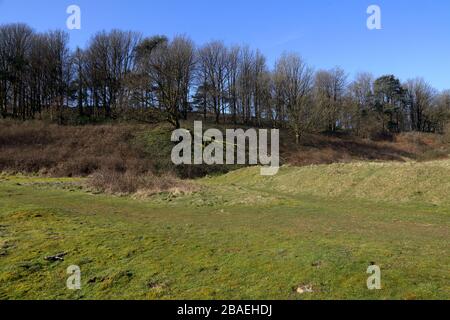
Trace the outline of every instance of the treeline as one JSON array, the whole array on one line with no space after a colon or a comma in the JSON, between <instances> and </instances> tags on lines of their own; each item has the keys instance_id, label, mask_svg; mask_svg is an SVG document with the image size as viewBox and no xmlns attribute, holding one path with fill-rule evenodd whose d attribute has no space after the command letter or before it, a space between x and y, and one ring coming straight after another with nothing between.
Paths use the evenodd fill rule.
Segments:
<instances>
[{"instance_id":1,"label":"treeline","mask_svg":"<svg viewBox=\"0 0 450 320\"><path fill-rule=\"evenodd\" d=\"M172 39L162 36L144 38L140 33L115 30L96 34L84 49L69 50L69 35L61 30L38 34L24 24L0 25L0 116L24 120L48 118L63 125L69 116L82 121L97 121L107 119L131 119L143 121L167 121L178 128L181 121L194 112L205 117L212 117L214 121L257 126L290 127L298 141L305 132L348 130L365 137L409 131L442 132L450 117L450 91L438 92L424 80L419 78L402 82L391 74L375 79L371 74L361 73L352 81L342 68L314 71L298 54L285 54L279 58L274 67L270 68L263 54L246 46L225 46L223 42L213 41L198 48L187 36L178 36Z\"/></svg>"}]
</instances>

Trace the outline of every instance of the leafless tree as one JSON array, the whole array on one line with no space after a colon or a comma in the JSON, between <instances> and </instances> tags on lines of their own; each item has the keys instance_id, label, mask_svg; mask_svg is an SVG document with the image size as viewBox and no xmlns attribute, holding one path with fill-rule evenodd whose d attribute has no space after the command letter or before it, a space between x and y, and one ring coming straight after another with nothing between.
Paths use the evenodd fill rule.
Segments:
<instances>
[{"instance_id":1,"label":"leafless tree","mask_svg":"<svg viewBox=\"0 0 450 320\"><path fill-rule=\"evenodd\" d=\"M349 85L347 105L351 119L351 129L358 135L368 136L369 127L373 125L375 118L373 114L374 104L374 93L373 89L374 83L374 78L372 74L368 73L360 73L356 75L355 80Z\"/></svg>"},{"instance_id":2,"label":"leafless tree","mask_svg":"<svg viewBox=\"0 0 450 320\"><path fill-rule=\"evenodd\" d=\"M126 32L118 30L114 30L108 33L101 32L94 36L91 40L85 54L86 64L86 74L91 100L96 110L103 109L106 118L110 118L112 114L112 110L126 103L125 98L124 83L134 67L136 50L141 38L140 34L132 32Z\"/></svg>"},{"instance_id":3,"label":"leafless tree","mask_svg":"<svg viewBox=\"0 0 450 320\"><path fill-rule=\"evenodd\" d=\"M429 129L428 117L433 108L434 100L436 92L425 80L421 78L416 79L408 80L405 85L406 89L408 111L409 115L410 129L414 131L424 131Z\"/></svg>"},{"instance_id":4,"label":"leafless tree","mask_svg":"<svg viewBox=\"0 0 450 320\"><path fill-rule=\"evenodd\" d=\"M346 81L347 77L344 71L340 68L335 68L328 71L320 71L316 73L315 82L315 97L318 107L322 109L324 117L326 129L331 132L336 131L340 118L340 112L342 109L343 101L346 91Z\"/></svg>"},{"instance_id":5,"label":"leafless tree","mask_svg":"<svg viewBox=\"0 0 450 320\"><path fill-rule=\"evenodd\" d=\"M180 36L172 40L151 38L146 40L140 45L139 52L139 63L148 77L156 98L157 107L165 114L165 118L178 129L180 126L180 117L186 118L189 111L190 103L189 97L191 84L193 77L195 62L195 48L193 43L190 39Z\"/></svg>"},{"instance_id":6,"label":"leafless tree","mask_svg":"<svg viewBox=\"0 0 450 320\"><path fill-rule=\"evenodd\" d=\"M228 49L222 42L214 41L203 46L199 51L199 67L200 77L205 79L205 88L208 88L208 94L210 95L213 102L213 111L215 115L215 119L216 123L219 123L220 117L225 111L226 88L228 75Z\"/></svg>"},{"instance_id":7,"label":"leafless tree","mask_svg":"<svg viewBox=\"0 0 450 320\"><path fill-rule=\"evenodd\" d=\"M306 132L320 130L350 130L364 136L381 133L382 135L412 130L434 132L442 132L449 115L449 92L439 93L424 80L420 78L401 83L394 75L385 75L375 80L371 74L360 74L347 86L347 74L340 68L315 72L296 54L285 54L277 61L273 71L268 67L265 56L259 51L246 46L225 46L224 42L214 41L204 44L199 50L187 36L177 36L171 39L161 35L143 39L139 33L116 30L94 34L87 47L70 52L68 34L62 31L39 33L23 24L0 25L0 116L24 120L45 117L61 123L79 118L83 121L120 118L144 121L167 121L175 127L180 127L182 119L187 119L192 110L201 111L205 119L211 113L217 123L221 121L259 126L291 127L298 143Z\"/></svg>"},{"instance_id":8,"label":"leafless tree","mask_svg":"<svg viewBox=\"0 0 450 320\"><path fill-rule=\"evenodd\" d=\"M317 111L314 107L312 102L313 86L313 71L303 60L299 55L293 54L284 54L276 64L274 78L277 90L280 90L277 95L281 101L286 111L288 124L293 131L296 139L296 143L299 143L304 133L308 131L317 119Z\"/></svg>"}]
</instances>

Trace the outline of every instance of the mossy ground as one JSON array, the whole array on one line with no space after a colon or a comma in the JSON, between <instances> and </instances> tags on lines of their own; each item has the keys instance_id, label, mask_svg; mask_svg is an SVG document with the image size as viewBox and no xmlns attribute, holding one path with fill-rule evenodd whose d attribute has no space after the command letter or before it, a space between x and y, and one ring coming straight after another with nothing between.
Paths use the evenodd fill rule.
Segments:
<instances>
[{"instance_id":1,"label":"mossy ground","mask_svg":"<svg viewBox=\"0 0 450 320\"><path fill-rule=\"evenodd\" d=\"M351 164L298 168L286 167L275 177L263 178L258 175L258 168L243 169L227 175L196 181L203 190L190 195L160 195L144 200L89 193L79 186L83 180L1 176L0 181L0 299L435 299L450 299L450 201L447 192L450 179L448 161L422 164ZM66 290L66 268L71 265L79 265L82 273L82 291ZM371 291L366 288L367 268L372 263L380 265L382 273L382 290ZM63 262L49 262L44 258L62 252L67 253ZM300 285L312 285L314 292L301 295L295 292Z\"/></svg>"}]
</instances>

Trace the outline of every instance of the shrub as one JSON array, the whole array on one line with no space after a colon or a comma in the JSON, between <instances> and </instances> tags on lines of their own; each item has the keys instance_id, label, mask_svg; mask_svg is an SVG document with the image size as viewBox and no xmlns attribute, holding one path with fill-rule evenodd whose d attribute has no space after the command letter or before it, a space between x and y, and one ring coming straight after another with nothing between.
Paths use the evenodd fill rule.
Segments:
<instances>
[{"instance_id":1,"label":"shrub","mask_svg":"<svg viewBox=\"0 0 450 320\"><path fill-rule=\"evenodd\" d=\"M89 177L88 182L89 185L99 191L108 193L121 195L126 194L138 194L142 196L149 196L163 192L184 193L190 193L195 189L193 185L187 182L182 181L169 174L159 176L148 172L144 174L138 174L135 172L125 172L109 171L101 170L103 171L98 171Z\"/></svg>"}]
</instances>

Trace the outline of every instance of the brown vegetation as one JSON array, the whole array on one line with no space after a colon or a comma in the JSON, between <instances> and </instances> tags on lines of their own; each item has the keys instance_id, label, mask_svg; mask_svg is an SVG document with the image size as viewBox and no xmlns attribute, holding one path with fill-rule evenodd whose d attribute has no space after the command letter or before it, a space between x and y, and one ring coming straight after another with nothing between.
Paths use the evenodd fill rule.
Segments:
<instances>
[{"instance_id":1,"label":"brown vegetation","mask_svg":"<svg viewBox=\"0 0 450 320\"><path fill-rule=\"evenodd\" d=\"M2 122L0 129L0 170L30 173L37 173L68 177L77 176L87 176L99 170L122 172L132 169L137 172L143 172L151 169L151 160L144 158L143 154L129 144L133 136L131 127L125 126L110 126L106 125L78 127L49 125L39 122L33 122L22 124L11 122Z\"/></svg>"},{"instance_id":2,"label":"brown vegetation","mask_svg":"<svg viewBox=\"0 0 450 320\"><path fill-rule=\"evenodd\" d=\"M413 160L420 161L447 158L450 153L450 147L443 136L431 134L417 133L404 133L393 136L392 141L375 141L367 139L362 139L343 134L330 136L324 135L307 135L304 140L301 146L294 148L288 148L285 144L283 154L285 162L295 165L328 164L338 162L348 162L356 160L383 161L402 161Z\"/></svg>"},{"instance_id":3,"label":"brown vegetation","mask_svg":"<svg viewBox=\"0 0 450 320\"><path fill-rule=\"evenodd\" d=\"M144 126L116 125L86 126L66 126L48 125L42 122L30 122L21 124L3 121L0 126L0 170L15 173L39 174L60 177L88 177L89 185L101 191L120 194L142 192L148 194L176 189L181 190L189 190L188 186L179 180L160 171L151 157L134 141L135 135L143 130Z\"/></svg>"},{"instance_id":4,"label":"brown vegetation","mask_svg":"<svg viewBox=\"0 0 450 320\"><path fill-rule=\"evenodd\" d=\"M143 174L139 174L132 171L120 172L108 170L100 170L91 175L88 180L89 185L100 191L115 194L135 194L144 197L164 192L179 193L189 193L195 190L194 186L188 182L182 181L170 174L156 175L150 172Z\"/></svg>"},{"instance_id":5,"label":"brown vegetation","mask_svg":"<svg viewBox=\"0 0 450 320\"><path fill-rule=\"evenodd\" d=\"M150 194L169 191L191 192L193 187L180 179L198 177L210 174L226 172L233 169L219 166L185 166L175 167L170 161L170 152L173 145L170 141L170 131L168 127L130 124L71 126L61 126L39 122L28 122L0 121L0 171L19 173L37 174L60 177L88 177L89 184L100 191L121 194ZM432 134L410 133L395 135L391 141L374 141L359 138L346 134L321 135L307 134L300 145L296 145L295 140L288 131L281 130L281 153L282 163L296 165L327 164L338 162L349 162L355 160L403 161L410 160L429 160L447 157L449 153L449 145L444 136Z\"/></svg>"}]
</instances>

